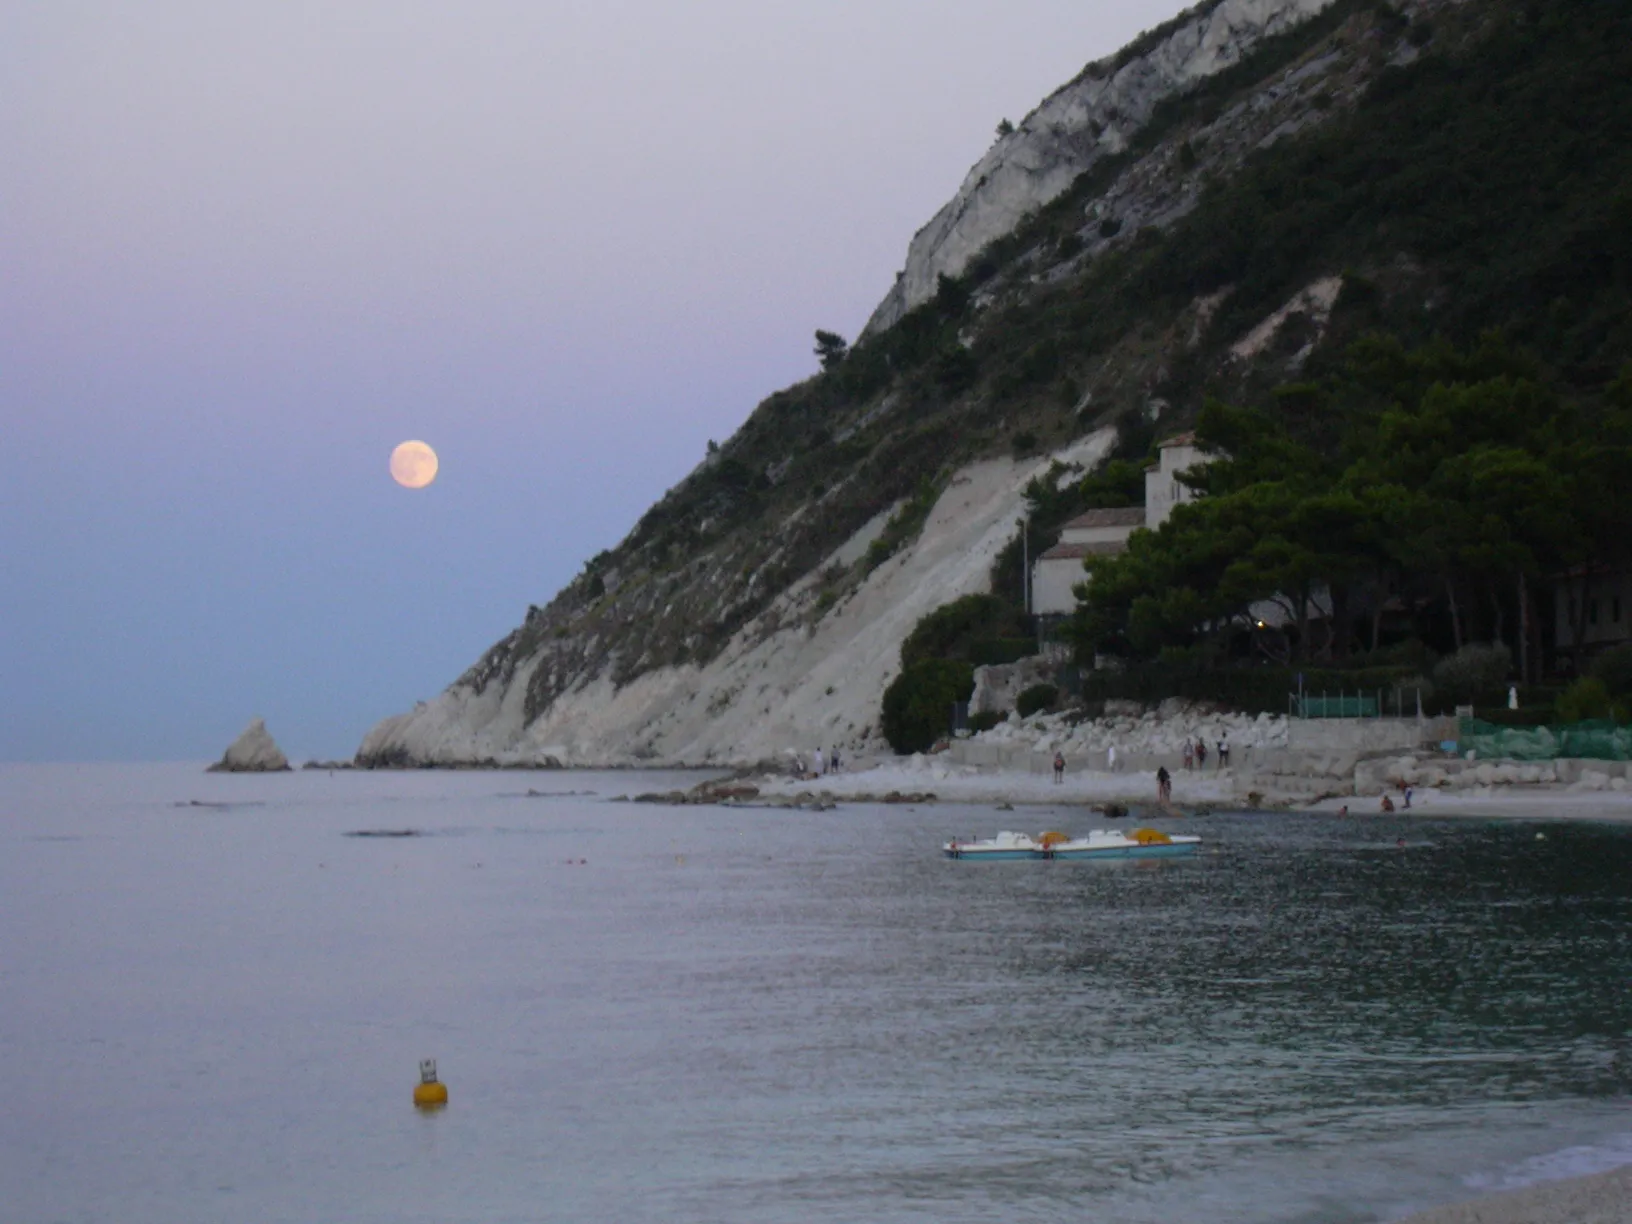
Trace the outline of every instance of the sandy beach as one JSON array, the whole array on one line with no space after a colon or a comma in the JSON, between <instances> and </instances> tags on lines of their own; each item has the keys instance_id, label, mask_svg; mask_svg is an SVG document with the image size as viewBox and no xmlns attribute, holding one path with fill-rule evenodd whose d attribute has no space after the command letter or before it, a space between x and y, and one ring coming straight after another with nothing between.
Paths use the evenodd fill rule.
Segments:
<instances>
[{"instance_id":1,"label":"sandy beach","mask_svg":"<svg viewBox=\"0 0 1632 1224\"><path fill-rule=\"evenodd\" d=\"M786 797L807 793L839 800L879 799L891 794L934 797L937 802L1094 807L1108 803L1126 804L1138 818L1160 815L1155 801L1157 784L1154 772L1068 771L1058 784L1047 774L942 763L937 757L916 756L863 762L861 769L802 780L790 776L753 779L763 795ZM1583 791L1560 785L1513 785L1451 790L1415 788L1409 814L1435 818L1455 817L1530 820L1583 820L1632 822L1632 791ZM1198 808L1237 809L1252 807L1229 771L1179 771L1173 773L1173 807L1181 812ZM1380 812L1380 796L1336 796L1312 800L1266 794L1260 797L1260 805L1337 813L1346 807L1353 818ZM1402 804L1402 796L1393 794L1393 803Z\"/></svg>"},{"instance_id":2,"label":"sandy beach","mask_svg":"<svg viewBox=\"0 0 1632 1224\"><path fill-rule=\"evenodd\" d=\"M1542 1184L1414 1214L1398 1224L1632 1224L1632 1164L1605 1173Z\"/></svg>"}]
</instances>

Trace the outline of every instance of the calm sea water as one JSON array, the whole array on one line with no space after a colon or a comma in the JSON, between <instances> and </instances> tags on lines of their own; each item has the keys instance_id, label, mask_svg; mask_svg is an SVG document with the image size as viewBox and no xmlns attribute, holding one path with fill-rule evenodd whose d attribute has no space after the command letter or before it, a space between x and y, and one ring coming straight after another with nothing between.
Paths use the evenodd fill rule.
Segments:
<instances>
[{"instance_id":1,"label":"calm sea water","mask_svg":"<svg viewBox=\"0 0 1632 1224\"><path fill-rule=\"evenodd\" d=\"M300 774L270 778L206 777L194 766L0 766L0 1217L9 1222L430 1221L1054 1221L1359 1224L1490 1188L1632 1161L1632 829L1587 824L1537 825L1253 815L1193 819L1210 851L1192 861L1107 864L946 862L935 850L944 836L1094 824L1058 811L848 806L823 814L609 804L607 797L676 781L633 774ZM420 1057L436 1056L452 1106L426 1117L409 1106ZM421 830L409 840L344 837L379 828Z\"/></svg>"}]
</instances>

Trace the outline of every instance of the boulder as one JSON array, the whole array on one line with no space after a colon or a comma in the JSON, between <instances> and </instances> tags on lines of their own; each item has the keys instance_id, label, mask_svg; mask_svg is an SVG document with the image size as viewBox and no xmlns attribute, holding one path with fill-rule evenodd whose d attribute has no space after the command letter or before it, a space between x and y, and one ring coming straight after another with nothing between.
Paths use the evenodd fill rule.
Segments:
<instances>
[{"instance_id":1,"label":"boulder","mask_svg":"<svg viewBox=\"0 0 1632 1224\"><path fill-rule=\"evenodd\" d=\"M226 751L221 761L209 766L208 772L266 772L287 771L291 768L287 758L275 743L261 718L255 718Z\"/></svg>"}]
</instances>

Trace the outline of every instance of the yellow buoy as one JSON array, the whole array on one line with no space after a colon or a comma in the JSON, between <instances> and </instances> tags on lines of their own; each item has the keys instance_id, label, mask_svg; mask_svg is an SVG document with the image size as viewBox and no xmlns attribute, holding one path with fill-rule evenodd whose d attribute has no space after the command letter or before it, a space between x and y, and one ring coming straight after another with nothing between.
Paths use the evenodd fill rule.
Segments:
<instances>
[{"instance_id":1,"label":"yellow buoy","mask_svg":"<svg viewBox=\"0 0 1632 1224\"><path fill-rule=\"evenodd\" d=\"M433 1110L444 1107L448 1101L448 1094L446 1086L438 1081L435 1059L423 1059L420 1063L421 1082L415 1087L413 1095L414 1105L421 1109Z\"/></svg>"}]
</instances>

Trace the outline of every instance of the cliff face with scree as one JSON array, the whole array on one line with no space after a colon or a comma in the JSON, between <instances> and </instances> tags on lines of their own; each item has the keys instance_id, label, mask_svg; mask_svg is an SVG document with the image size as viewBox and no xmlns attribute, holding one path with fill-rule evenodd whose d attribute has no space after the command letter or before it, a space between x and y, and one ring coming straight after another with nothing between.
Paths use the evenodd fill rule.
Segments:
<instances>
[{"instance_id":1,"label":"cliff face with scree","mask_svg":"<svg viewBox=\"0 0 1632 1224\"><path fill-rule=\"evenodd\" d=\"M1318 371L1364 331L1382 326L1412 342L1505 325L1520 339L1567 324L1573 361L1584 371L1602 366L1617 342L1615 237L1632 182L1618 68L1586 62L1614 52L1616 15L1580 0L1540 8L1509 0L1214 0L1190 11L1064 86L982 157L958 193L914 239L904 273L842 362L765 400L734 435L651 508L628 534L434 699L374 727L358 752L363 765L498 763L725 763L832 745L875 746L880 696L899 665L899 644L923 614L964 593L1018 587L1018 519L1028 482L1059 486L1118 449L1137 460L1151 438L1186 428L1205 394L1250 398ZM1533 300L1559 284L1589 326ZM1551 187L1524 192L1542 165Z\"/></svg>"},{"instance_id":2,"label":"cliff face with scree","mask_svg":"<svg viewBox=\"0 0 1632 1224\"><path fill-rule=\"evenodd\" d=\"M935 294L940 275L956 277L993 241L1013 231L1028 216L1063 193L1082 174L1104 158L1124 151L1163 101L1241 61L1266 37L1287 31L1329 6L1333 0L1219 0L1192 8L1158 32L1163 36L1141 51L1137 43L1122 54L1092 64L1023 119L1012 133L1001 137L969 171L956 195L912 238L903 272L867 323L867 333L885 329Z\"/></svg>"}]
</instances>

